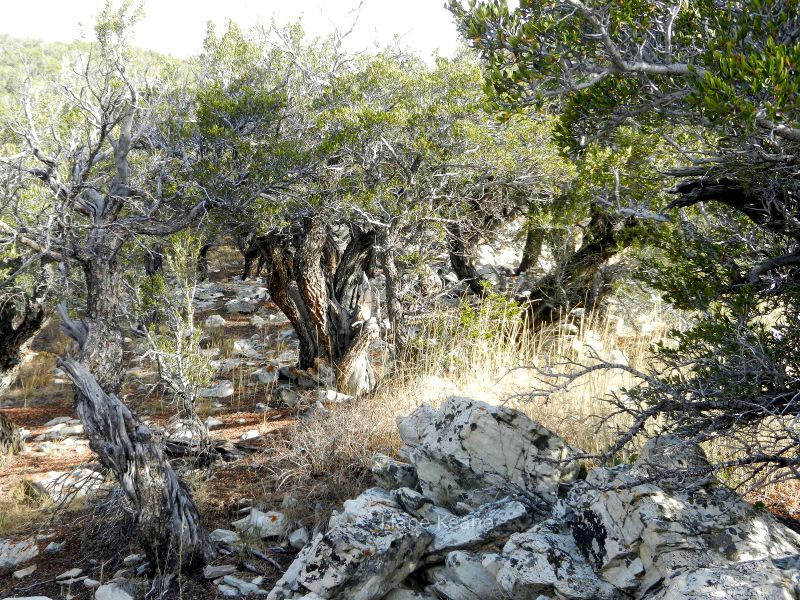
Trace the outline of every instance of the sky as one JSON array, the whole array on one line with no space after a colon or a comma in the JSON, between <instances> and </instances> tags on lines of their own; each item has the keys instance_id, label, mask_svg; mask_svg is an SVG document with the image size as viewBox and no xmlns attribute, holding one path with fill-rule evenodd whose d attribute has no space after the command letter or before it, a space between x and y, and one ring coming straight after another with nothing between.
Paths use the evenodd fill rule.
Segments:
<instances>
[{"instance_id":1,"label":"sky","mask_svg":"<svg viewBox=\"0 0 800 600\"><path fill-rule=\"evenodd\" d=\"M198 54L201 50L208 20L223 26L227 19L232 19L245 28L260 22L268 23L273 15L280 24L302 17L305 30L312 35L322 35L332 32L336 26L341 31L349 30L354 18L353 10L360 0L139 0L143 2L145 16L136 29L133 45L182 58ZM369 49L376 42L389 43L398 35L402 44L428 59L437 51L446 56L452 56L460 41L449 12L444 8L445 0L364 0L354 31L345 40L347 49L356 51ZM0 32L19 37L56 41L69 41L82 37L92 40L94 18L103 7L105 0L0 0Z\"/></svg>"}]
</instances>

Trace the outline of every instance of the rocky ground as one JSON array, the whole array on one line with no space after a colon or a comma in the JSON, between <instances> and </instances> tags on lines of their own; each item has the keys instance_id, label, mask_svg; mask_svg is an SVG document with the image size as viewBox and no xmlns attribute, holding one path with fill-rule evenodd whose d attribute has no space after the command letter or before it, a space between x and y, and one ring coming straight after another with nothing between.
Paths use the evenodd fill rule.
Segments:
<instances>
[{"instance_id":1,"label":"rocky ground","mask_svg":"<svg viewBox=\"0 0 800 600\"><path fill-rule=\"evenodd\" d=\"M259 597L314 600L444 600L582 598L800 598L796 559L800 538L766 512L742 501L727 489L703 480L672 486L637 481L649 475L646 455L636 465L586 472L570 456L574 452L565 442L518 412L461 399L450 400L440 411L425 406L400 423L401 460L378 454L373 461L373 488L352 500L329 519L317 515L305 498L285 495L270 469L275 445L297 421L322 416L353 401L333 391L331 375L324 365L305 373L294 369L298 341L284 316L272 304L259 280L237 281L238 256L232 255L197 292L196 315L208 337L204 350L217 366L216 380L203 392L200 408L218 455L212 469L186 461L179 454L192 443L190 431L171 418L175 410L156 387L153 365L138 358L137 340L128 340L128 369L124 400L165 437L176 467L191 487L219 556L200 574L181 578L168 595L175 598ZM35 375L1 406L26 431L26 452L0 463L0 598L21 597L125 600L143 597L146 565L107 474L98 465L72 409L70 386L52 360L60 345L54 323L38 339ZM697 460L697 453L656 452L649 453L658 460ZM732 581L763 595L734 595ZM387 350L376 343L372 358L380 366ZM784 496L780 500L786 513L797 506Z\"/></svg>"},{"instance_id":2,"label":"rocky ground","mask_svg":"<svg viewBox=\"0 0 800 600\"><path fill-rule=\"evenodd\" d=\"M437 411L425 405L400 423L405 463L378 456L373 470L380 485L349 501L304 548L269 595L267 600L534 600L713 599L800 599L800 535L777 521L768 511L752 506L714 480L696 475L707 463L701 448L670 438L657 438L648 443L634 464L584 471L573 457L576 452L555 435L518 412L454 396Z\"/></svg>"},{"instance_id":3,"label":"rocky ground","mask_svg":"<svg viewBox=\"0 0 800 600\"><path fill-rule=\"evenodd\" d=\"M176 458L177 471L192 485L211 534L218 544L222 565L210 567L204 577L184 580L174 596L187 592L192 598L245 595L276 580L309 533L307 529L267 509L280 508L285 499L276 491L263 470L272 440L283 435L289 425L352 399L333 391L330 370L296 371L297 339L287 320L270 301L259 279L241 282L233 275L240 264L236 256L197 290L195 309L208 339L205 351L218 369L214 383L202 390L199 408L221 460L216 461L212 472ZM110 591L98 585L110 579L127 579L146 569L132 539L116 532L102 532L103 508L95 503L114 487L95 457L72 410L70 385L54 363L53 351L58 337L53 323L34 346L36 366L34 390L15 390L15 395L0 402L13 421L24 426L25 452L0 463L0 518L0 597L39 595L52 598L125 598L123 588L137 597L136 587L123 582ZM170 418L175 411L155 385L154 365L142 359L137 340L127 340L129 364L123 397L155 431L160 431L175 454L191 442L192 432ZM379 343L373 350L373 360L380 365L385 355ZM237 531L243 534L246 544L239 543Z\"/></svg>"}]
</instances>

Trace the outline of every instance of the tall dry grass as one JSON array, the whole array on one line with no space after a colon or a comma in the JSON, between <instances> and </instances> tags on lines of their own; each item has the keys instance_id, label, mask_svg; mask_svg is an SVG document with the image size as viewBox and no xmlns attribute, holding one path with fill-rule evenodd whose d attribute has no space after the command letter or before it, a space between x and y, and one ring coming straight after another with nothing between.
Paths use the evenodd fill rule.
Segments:
<instances>
[{"instance_id":1,"label":"tall dry grass","mask_svg":"<svg viewBox=\"0 0 800 600\"><path fill-rule=\"evenodd\" d=\"M529 400L530 391L542 386L538 370L575 368L567 363L592 361L594 355L640 368L647 366L649 346L666 335L668 329L657 305L629 324L615 315L578 314L557 326L537 331L527 327L512 304L495 297L475 308L464 304L457 307L444 307L417 324L416 334L399 356L385 358L385 367L377 392L350 404L332 409L330 414L299 422L275 447L268 466L276 486L292 497L301 499L308 511L320 514L320 504L330 509L369 485L369 466L375 451L393 455L401 445L395 422L424 403L437 406L453 394L497 404L505 404L521 410L586 452L598 452L612 441L614 422L600 423L610 408L599 398L633 383L631 375L620 371L598 371L583 379L580 386L542 401Z\"/></svg>"}]
</instances>

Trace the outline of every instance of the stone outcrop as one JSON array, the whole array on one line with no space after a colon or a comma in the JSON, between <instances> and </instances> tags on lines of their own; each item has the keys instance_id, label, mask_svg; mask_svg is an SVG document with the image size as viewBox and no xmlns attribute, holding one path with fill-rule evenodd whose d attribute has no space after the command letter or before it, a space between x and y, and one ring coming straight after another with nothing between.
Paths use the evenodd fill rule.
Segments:
<instances>
[{"instance_id":1,"label":"stone outcrop","mask_svg":"<svg viewBox=\"0 0 800 600\"><path fill-rule=\"evenodd\" d=\"M460 398L450 398L438 411L425 405L399 423L405 463L380 454L372 466L379 485L346 502L342 512L331 516L327 530L310 539L269 595L267 600L611 600L636 599L671 600L711 598L800 600L800 536L708 476L702 449L665 436L648 442L635 464L582 471L576 452L557 436L517 411Z\"/></svg>"}]
</instances>

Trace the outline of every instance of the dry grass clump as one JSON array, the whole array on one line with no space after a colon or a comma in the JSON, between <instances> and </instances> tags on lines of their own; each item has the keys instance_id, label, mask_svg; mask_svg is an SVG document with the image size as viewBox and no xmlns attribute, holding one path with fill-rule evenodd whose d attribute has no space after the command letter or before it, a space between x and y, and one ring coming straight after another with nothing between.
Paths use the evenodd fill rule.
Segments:
<instances>
[{"instance_id":1,"label":"dry grass clump","mask_svg":"<svg viewBox=\"0 0 800 600\"><path fill-rule=\"evenodd\" d=\"M33 489L25 479L20 479L10 486L10 490L4 499L0 501L0 536L19 531L45 521L49 518L46 510L52 506L50 499L45 495L31 493Z\"/></svg>"},{"instance_id":2,"label":"dry grass clump","mask_svg":"<svg viewBox=\"0 0 800 600\"><path fill-rule=\"evenodd\" d=\"M370 465L372 456L377 452L392 454L400 444L395 421L395 408L378 396L364 399L349 405L332 410L330 414L299 421L294 424L286 436L275 441L267 468L276 488L294 500L293 512L300 516L316 515L316 520L325 520L331 509L341 505L344 500L355 496L371 484Z\"/></svg>"}]
</instances>

